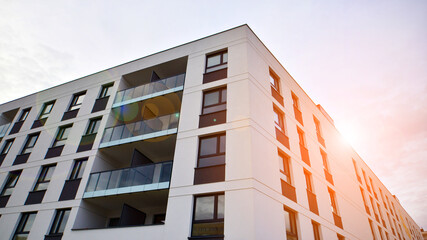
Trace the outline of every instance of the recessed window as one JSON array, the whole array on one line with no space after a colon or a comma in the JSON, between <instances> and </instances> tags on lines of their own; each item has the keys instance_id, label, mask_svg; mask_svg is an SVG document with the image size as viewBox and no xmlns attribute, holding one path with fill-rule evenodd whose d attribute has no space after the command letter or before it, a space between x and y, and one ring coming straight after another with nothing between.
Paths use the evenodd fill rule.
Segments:
<instances>
[{"instance_id":1,"label":"recessed window","mask_svg":"<svg viewBox=\"0 0 427 240\"><path fill-rule=\"evenodd\" d=\"M6 182L2 190L1 195L2 196L8 196L12 194L13 190L15 187L22 171L20 169L19 171L15 171L11 172L8 174Z\"/></svg>"},{"instance_id":2,"label":"recessed window","mask_svg":"<svg viewBox=\"0 0 427 240\"><path fill-rule=\"evenodd\" d=\"M27 109L22 110L21 114L18 120L18 122L22 122L25 121L28 116L30 112L31 108L27 108Z\"/></svg>"},{"instance_id":3,"label":"recessed window","mask_svg":"<svg viewBox=\"0 0 427 240\"><path fill-rule=\"evenodd\" d=\"M280 93L280 82L279 84L280 80L279 78L271 69L269 73L270 82L271 86L279 93Z\"/></svg>"},{"instance_id":4,"label":"recessed window","mask_svg":"<svg viewBox=\"0 0 427 240\"><path fill-rule=\"evenodd\" d=\"M38 133L32 134L28 136L23 148L21 152L21 154L26 154L31 153L36 143L39 136L40 132Z\"/></svg>"},{"instance_id":5,"label":"recessed window","mask_svg":"<svg viewBox=\"0 0 427 240\"><path fill-rule=\"evenodd\" d=\"M228 53L227 51L223 51L221 52L209 55L207 55L206 60L206 73L207 73L222 69L227 68L228 57Z\"/></svg>"},{"instance_id":6,"label":"recessed window","mask_svg":"<svg viewBox=\"0 0 427 240\"><path fill-rule=\"evenodd\" d=\"M328 188L328 191L330 199L331 205L331 209L334 214L339 215L338 212L336 197L336 195L334 191L332 189Z\"/></svg>"},{"instance_id":7,"label":"recessed window","mask_svg":"<svg viewBox=\"0 0 427 240\"><path fill-rule=\"evenodd\" d=\"M292 92L292 96L293 106L297 109L299 109L299 100L297 96L293 93Z\"/></svg>"},{"instance_id":8,"label":"recessed window","mask_svg":"<svg viewBox=\"0 0 427 240\"><path fill-rule=\"evenodd\" d=\"M279 110L275 107L273 107L274 117L274 121L276 128L283 132L285 132L284 119L284 114Z\"/></svg>"},{"instance_id":9,"label":"recessed window","mask_svg":"<svg viewBox=\"0 0 427 240\"><path fill-rule=\"evenodd\" d=\"M322 136L320 125L320 121L315 117L313 116L314 121L316 130L317 136Z\"/></svg>"},{"instance_id":10,"label":"recessed window","mask_svg":"<svg viewBox=\"0 0 427 240\"><path fill-rule=\"evenodd\" d=\"M53 101L51 102L49 102L44 104L41 112L38 119L43 119L48 118L48 117L50 114L53 108L55 102Z\"/></svg>"},{"instance_id":11,"label":"recessed window","mask_svg":"<svg viewBox=\"0 0 427 240\"><path fill-rule=\"evenodd\" d=\"M74 94L69 108L68 111L71 111L76 110L80 108L85 96L86 92L81 92L83 93Z\"/></svg>"},{"instance_id":12,"label":"recessed window","mask_svg":"<svg viewBox=\"0 0 427 240\"><path fill-rule=\"evenodd\" d=\"M313 193L314 193L312 182L312 174L306 170L304 168L304 173L306 184L307 190Z\"/></svg>"},{"instance_id":13,"label":"recessed window","mask_svg":"<svg viewBox=\"0 0 427 240\"><path fill-rule=\"evenodd\" d=\"M320 224L314 221L312 221L312 225L313 229L314 237L315 240L321 240L320 228Z\"/></svg>"},{"instance_id":14,"label":"recessed window","mask_svg":"<svg viewBox=\"0 0 427 240\"><path fill-rule=\"evenodd\" d=\"M304 133L301 129L297 127L297 131L299 139L299 142L300 146L304 146L305 147L306 145Z\"/></svg>"},{"instance_id":15,"label":"recessed window","mask_svg":"<svg viewBox=\"0 0 427 240\"><path fill-rule=\"evenodd\" d=\"M32 226L34 222L37 212L30 212L28 213L22 213L22 214L17 227L13 236L13 239L11 240L22 240L27 239L30 232Z\"/></svg>"},{"instance_id":16,"label":"recessed window","mask_svg":"<svg viewBox=\"0 0 427 240\"><path fill-rule=\"evenodd\" d=\"M36 184L33 190L33 191L37 191L46 190L48 186L52 176L55 169L55 165L50 165L46 166L43 166L39 176Z\"/></svg>"},{"instance_id":17,"label":"recessed window","mask_svg":"<svg viewBox=\"0 0 427 240\"><path fill-rule=\"evenodd\" d=\"M296 223L296 213L293 211L286 208L284 210L285 216L285 220L286 234L287 240L298 240L297 226Z\"/></svg>"},{"instance_id":18,"label":"recessed window","mask_svg":"<svg viewBox=\"0 0 427 240\"><path fill-rule=\"evenodd\" d=\"M69 180L80 179L81 179L87 162L87 159L82 159L78 160L75 160L71 174Z\"/></svg>"},{"instance_id":19,"label":"recessed window","mask_svg":"<svg viewBox=\"0 0 427 240\"><path fill-rule=\"evenodd\" d=\"M199 149L198 167L204 167L225 164L225 152L226 134L219 134L219 135L204 137L200 138Z\"/></svg>"},{"instance_id":20,"label":"recessed window","mask_svg":"<svg viewBox=\"0 0 427 240\"><path fill-rule=\"evenodd\" d=\"M99 95L98 99L107 97L111 95L112 89L114 83L110 83L110 84L103 85L101 88L101 91Z\"/></svg>"},{"instance_id":21,"label":"recessed window","mask_svg":"<svg viewBox=\"0 0 427 240\"><path fill-rule=\"evenodd\" d=\"M213 236L223 236L224 232L224 194L213 194L215 195L196 196L194 200L193 222L192 227L192 237Z\"/></svg>"},{"instance_id":22,"label":"recessed window","mask_svg":"<svg viewBox=\"0 0 427 240\"><path fill-rule=\"evenodd\" d=\"M345 237L339 234L337 234L337 236L338 240L345 240Z\"/></svg>"},{"instance_id":23,"label":"recessed window","mask_svg":"<svg viewBox=\"0 0 427 240\"><path fill-rule=\"evenodd\" d=\"M56 210L56 212L54 220L49 233L51 234L49 235L63 234L71 209L58 209L60 210Z\"/></svg>"},{"instance_id":24,"label":"recessed window","mask_svg":"<svg viewBox=\"0 0 427 240\"><path fill-rule=\"evenodd\" d=\"M66 141L68 138L72 125L69 125L65 126L59 127L57 134L53 143L52 147L55 147L65 145Z\"/></svg>"},{"instance_id":25,"label":"recessed window","mask_svg":"<svg viewBox=\"0 0 427 240\"><path fill-rule=\"evenodd\" d=\"M279 151L278 159L279 157L280 170L284 175L284 177L285 181L291 185L292 184L291 181L290 164L290 157L280 152Z\"/></svg>"},{"instance_id":26,"label":"recessed window","mask_svg":"<svg viewBox=\"0 0 427 240\"><path fill-rule=\"evenodd\" d=\"M330 172L329 165L326 152L325 152L321 149L320 148L321 158L322 156L323 167L325 171Z\"/></svg>"},{"instance_id":27,"label":"recessed window","mask_svg":"<svg viewBox=\"0 0 427 240\"><path fill-rule=\"evenodd\" d=\"M14 141L14 139L10 139L6 140L1 151L0 155L6 155L9 151Z\"/></svg>"},{"instance_id":28,"label":"recessed window","mask_svg":"<svg viewBox=\"0 0 427 240\"><path fill-rule=\"evenodd\" d=\"M86 131L85 135L96 134L98 131L100 124L102 118L96 118L94 119L90 119L89 124Z\"/></svg>"},{"instance_id":29,"label":"recessed window","mask_svg":"<svg viewBox=\"0 0 427 240\"><path fill-rule=\"evenodd\" d=\"M219 88L221 89L217 89L209 91L203 93L203 105L202 114L206 114L221 111L226 110L227 94L227 89L225 88Z\"/></svg>"}]
</instances>

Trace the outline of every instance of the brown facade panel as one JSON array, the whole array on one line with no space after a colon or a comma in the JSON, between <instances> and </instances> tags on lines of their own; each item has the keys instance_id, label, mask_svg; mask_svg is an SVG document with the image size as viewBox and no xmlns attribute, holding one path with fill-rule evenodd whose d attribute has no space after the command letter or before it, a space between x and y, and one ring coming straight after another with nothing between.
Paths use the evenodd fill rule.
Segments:
<instances>
[{"instance_id":1,"label":"brown facade panel","mask_svg":"<svg viewBox=\"0 0 427 240\"><path fill-rule=\"evenodd\" d=\"M199 128L201 128L216 125L226 123L226 110L222 110L224 111L215 112L207 114L201 115L200 114L199 123Z\"/></svg>"},{"instance_id":2,"label":"brown facade panel","mask_svg":"<svg viewBox=\"0 0 427 240\"><path fill-rule=\"evenodd\" d=\"M280 94L275 88L271 86L271 93L274 98L283 106L284 105L284 101L282 96Z\"/></svg>"},{"instance_id":3,"label":"brown facade panel","mask_svg":"<svg viewBox=\"0 0 427 240\"><path fill-rule=\"evenodd\" d=\"M6 195L8 196L0 196L0 208L4 208L7 204L8 201L10 197L10 195Z\"/></svg>"},{"instance_id":4,"label":"brown facade panel","mask_svg":"<svg viewBox=\"0 0 427 240\"><path fill-rule=\"evenodd\" d=\"M220 182L225 180L225 164L221 164L223 165L219 165L204 167L195 168L194 183L194 185L198 184L202 184L216 182Z\"/></svg>"},{"instance_id":5,"label":"brown facade panel","mask_svg":"<svg viewBox=\"0 0 427 240\"><path fill-rule=\"evenodd\" d=\"M86 150L91 150L95 139L96 137L96 133L93 134L82 136L79 146L77 150L77 152L88 151Z\"/></svg>"},{"instance_id":6,"label":"brown facade panel","mask_svg":"<svg viewBox=\"0 0 427 240\"><path fill-rule=\"evenodd\" d=\"M58 146L50 148L49 148L45 156L45 159L50 158L56 157L61 155L62 151L64 147L64 145L60 145L62 146Z\"/></svg>"},{"instance_id":7,"label":"brown facade panel","mask_svg":"<svg viewBox=\"0 0 427 240\"><path fill-rule=\"evenodd\" d=\"M70 200L74 199L78 190L80 183L81 179L72 179L74 180L69 180L65 181L61 194L59 198L59 201Z\"/></svg>"},{"instance_id":8,"label":"brown facade panel","mask_svg":"<svg viewBox=\"0 0 427 240\"><path fill-rule=\"evenodd\" d=\"M203 76L203 82L204 84L207 83L222 79L227 78L227 68L225 68L223 69L207 73L206 72Z\"/></svg>"},{"instance_id":9,"label":"brown facade panel","mask_svg":"<svg viewBox=\"0 0 427 240\"><path fill-rule=\"evenodd\" d=\"M16 165L26 163L30 155L30 153L25 154L17 155L12 165Z\"/></svg>"},{"instance_id":10,"label":"brown facade panel","mask_svg":"<svg viewBox=\"0 0 427 240\"><path fill-rule=\"evenodd\" d=\"M303 125L302 113L301 112L294 104L293 108L294 110L294 114L297 121L302 125Z\"/></svg>"},{"instance_id":11,"label":"brown facade panel","mask_svg":"<svg viewBox=\"0 0 427 240\"><path fill-rule=\"evenodd\" d=\"M39 191L35 191L29 192L29 193L25 202L25 205L36 204L41 203L45 194L46 190L43 190Z\"/></svg>"},{"instance_id":12,"label":"brown facade panel","mask_svg":"<svg viewBox=\"0 0 427 240\"><path fill-rule=\"evenodd\" d=\"M76 117L79 111L79 109L74 109L76 110L69 111L64 113L62 118L61 121L62 121L74 118Z\"/></svg>"},{"instance_id":13,"label":"brown facade panel","mask_svg":"<svg viewBox=\"0 0 427 240\"><path fill-rule=\"evenodd\" d=\"M325 179L330 183L333 185L334 185L333 178L331 174L325 169L324 168Z\"/></svg>"},{"instance_id":14,"label":"brown facade panel","mask_svg":"<svg viewBox=\"0 0 427 240\"><path fill-rule=\"evenodd\" d=\"M310 211L318 215L319 215L317 200L316 195L310 191L309 190L305 190L307 191L307 194L309 206Z\"/></svg>"},{"instance_id":15,"label":"brown facade panel","mask_svg":"<svg viewBox=\"0 0 427 240\"><path fill-rule=\"evenodd\" d=\"M105 109L109 99L109 96L101 98L100 98L96 100L92 110L92 113L104 110Z\"/></svg>"},{"instance_id":16,"label":"brown facade panel","mask_svg":"<svg viewBox=\"0 0 427 240\"><path fill-rule=\"evenodd\" d=\"M276 139L282 144L289 149L290 149L289 139L282 131L277 128L275 128L276 135Z\"/></svg>"},{"instance_id":17,"label":"brown facade panel","mask_svg":"<svg viewBox=\"0 0 427 240\"><path fill-rule=\"evenodd\" d=\"M342 221L341 217L334 213L333 212L334 223L336 226L342 229L343 229Z\"/></svg>"},{"instance_id":18,"label":"brown facade panel","mask_svg":"<svg viewBox=\"0 0 427 240\"><path fill-rule=\"evenodd\" d=\"M317 134L318 141L323 147L327 147L325 145L325 141L323 137L318 133Z\"/></svg>"},{"instance_id":19,"label":"brown facade panel","mask_svg":"<svg viewBox=\"0 0 427 240\"><path fill-rule=\"evenodd\" d=\"M45 122L46 122L47 118L43 118L45 119L38 119L34 121L32 126L31 129L37 128L43 126L44 126Z\"/></svg>"},{"instance_id":20,"label":"brown facade panel","mask_svg":"<svg viewBox=\"0 0 427 240\"><path fill-rule=\"evenodd\" d=\"M281 179L282 194L286 197L295 202L297 202L296 192L294 187L288 183L282 180Z\"/></svg>"},{"instance_id":21,"label":"brown facade panel","mask_svg":"<svg viewBox=\"0 0 427 240\"><path fill-rule=\"evenodd\" d=\"M302 161L306 163L306 164L310 166L310 161L308 151L305 147L306 146L304 146L300 144L300 149Z\"/></svg>"},{"instance_id":22,"label":"brown facade panel","mask_svg":"<svg viewBox=\"0 0 427 240\"><path fill-rule=\"evenodd\" d=\"M19 121L21 122L16 122L13 126L10 132L9 131L9 135L16 133L18 133L20 130L24 122L25 121Z\"/></svg>"}]
</instances>

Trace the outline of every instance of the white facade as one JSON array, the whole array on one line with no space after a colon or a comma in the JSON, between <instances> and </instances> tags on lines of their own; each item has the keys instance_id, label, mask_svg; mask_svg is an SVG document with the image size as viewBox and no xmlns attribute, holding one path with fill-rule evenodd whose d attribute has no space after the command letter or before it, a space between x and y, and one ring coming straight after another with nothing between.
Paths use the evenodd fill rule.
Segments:
<instances>
[{"instance_id":1,"label":"white facade","mask_svg":"<svg viewBox=\"0 0 427 240\"><path fill-rule=\"evenodd\" d=\"M239 27L179 46L0 105L1 125L11 124L1 142L2 151L7 140L14 140L0 167L0 182L3 192L11 172L22 171L11 194L0 197L6 204L0 210L0 239L12 239L17 233L28 234L18 229L24 213L37 213L28 235L28 239L145 239L290 239L293 233L299 239L316 239L312 223L318 224L320 239L388 239L422 239L420 229L399 203L351 147L344 143L326 112L314 103L246 24ZM199 149L202 139L225 133L225 165L209 163L221 158L221 154L206 160L209 167L200 167L202 157ZM215 195L216 202L224 195L224 219L220 218L220 203L215 204L216 221L195 222L194 211L196 198ZM226 121L222 124L220 115L202 113L204 92L226 87ZM152 180L141 180L136 185L111 186L115 175L110 171L130 167L146 169ZM87 163L73 199L59 201L65 183L70 180L75 159L87 158ZM38 191L34 191L42 166L57 164L41 202L37 202ZM98 131L89 150L78 151L91 119L102 117ZM71 209L64 231L53 234L51 231L57 209ZM72 128L61 153L51 149L59 128L71 124ZM26 162L17 164L29 135L40 132L39 137ZM76 116L62 121L65 112L70 115L76 112L68 111L74 95L85 91L85 97ZM92 112L94 105L100 98L102 87L113 82L105 109ZM52 111L43 126L31 128L41 113L44 103L55 101ZM207 59L218 53L222 58L221 69L207 73ZM278 159L279 152L289 159L291 187L284 182L286 176ZM11 129L19 120L22 110L32 108L18 132L10 134ZM274 108L284 117L281 141L275 126ZM295 230L287 233L284 206L295 218ZM309 164L303 158L297 128L304 133L304 145L308 152ZM90 176L103 171L108 178L104 185L102 173L90 192ZM296 120L292 94L297 97L303 123ZM198 237L192 233L193 224L200 224L199 234L219 233L214 237ZM171 177L163 176L164 162L174 160ZM333 180L327 180L321 153L327 154L328 170ZM274 94L270 81L270 74L277 78L280 90ZM119 101L121 90L134 88L132 97L126 97ZM157 79L169 78L173 86L154 85ZM334 192L336 198L335 217L332 212L329 192ZM308 193L304 172L311 175L312 194ZM146 156L152 163L143 162L134 149ZM323 146L316 131L315 118L319 123ZM294 189L296 201L289 198L289 189ZM283 144L283 135L289 139L289 148ZM202 230L213 222L215 230ZM185 81L180 85L180 74L185 74ZM143 84L154 88L141 90ZM137 126L145 129L135 134ZM127 129L135 135L126 137ZM115 127L108 138L109 127ZM206 121L207 126L199 127L202 121ZM365 193L365 205L360 190ZM121 130L119 138L113 134ZM36 192L29 201L30 192ZM127 211L123 204L131 207ZM50 150L52 155L46 158Z\"/></svg>"}]
</instances>

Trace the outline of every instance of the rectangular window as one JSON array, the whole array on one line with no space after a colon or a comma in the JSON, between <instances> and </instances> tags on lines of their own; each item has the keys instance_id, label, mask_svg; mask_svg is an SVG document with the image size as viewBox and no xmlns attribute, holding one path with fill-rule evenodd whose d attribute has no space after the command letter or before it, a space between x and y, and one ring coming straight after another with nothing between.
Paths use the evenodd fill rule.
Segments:
<instances>
[{"instance_id":1,"label":"rectangular window","mask_svg":"<svg viewBox=\"0 0 427 240\"><path fill-rule=\"evenodd\" d=\"M313 230L314 236L314 240L321 240L320 229L320 224L316 223L318 222L312 221Z\"/></svg>"},{"instance_id":2,"label":"rectangular window","mask_svg":"<svg viewBox=\"0 0 427 240\"><path fill-rule=\"evenodd\" d=\"M317 136L322 136L320 125L320 122L314 115L313 118L315 125Z\"/></svg>"},{"instance_id":3,"label":"rectangular window","mask_svg":"<svg viewBox=\"0 0 427 240\"><path fill-rule=\"evenodd\" d=\"M46 190L48 186L52 176L55 169L55 165L50 165L46 166L43 166L39 176L36 184L33 190L33 191L37 191Z\"/></svg>"},{"instance_id":4,"label":"rectangular window","mask_svg":"<svg viewBox=\"0 0 427 240\"><path fill-rule=\"evenodd\" d=\"M74 94L69 108L68 111L76 110L80 108L85 96L86 92L84 92L80 93Z\"/></svg>"},{"instance_id":5,"label":"rectangular window","mask_svg":"<svg viewBox=\"0 0 427 240\"><path fill-rule=\"evenodd\" d=\"M285 132L284 119L284 114L279 110L275 107L273 107L274 113L274 121L276 128L283 132Z\"/></svg>"},{"instance_id":6,"label":"rectangular window","mask_svg":"<svg viewBox=\"0 0 427 240\"><path fill-rule=\"evenodd\" d=\"M290 157L280 152L279 151L278 158L279 158L280 170L284 175L285 181L291 185L292 185L291 181L290 164Z\"/></svg>"},{"instance_id":7,"label":"rectangular window","mask_svg":"<svg viewBox=\"0 0 427 240\"><path fill-rule=\"evenodd\" d=\"M38 119L43 119L48 118L48 117L50 114L53 108L55 101L50 102L46 103L45 103L42 108L42 110L40 114Z\"/></svg>"},{"instance_id":8,"label":"rectangular window","mask_svg":"<svg viewBox=\"0 0 427 240\"><path fill-rule=\"evenodd\" d=\"M201 137L199 141L199 148L198 167L205 167L218 165L225 164L225 155L226 137L225 133L217 135L205 137Z\"/></svg>"},{"instance_id":9,"label":"rectangular window","mask_svg":"<svg viewBox=\"0 0 427 240\"><path fill-rule=\"evenodd\" d=\"M330 172L329 164L328 161L326 152L325 152L321 149L320 148L321 158L322 156L323 167L325 171Z\"/></svg>"},{"instance_id":10,"label":"rectangular window","mask_svg":"<svg viewBox=\"0 0 427 240\"><path fill-rule=\"evenodd\" d=\"M107 97L111 95L113 84L114 86L114 83L110 83L105 85L104 84L101 88L101 91L99 95L98 99Z\"/></svg>"},{"instance_id":11,"label":"rectangular window","mask_svg":"<svg viewBox=\"0 0 427 240\"><path fill-rule=\"evenodd\" d=\"M224 86L224 88L221 88L204 92L203 93L203 105L202 114L207 114L221 111L226 110L227 94L227 90Z\"/></svg>"},{"instance_id":12,"label":"rectangular window","mask_svg":"<svg viewBox=\"0 0 427 240\"><path fill-rule=\"evenodd\" d=\"M331 209L334 214L339 215L338 212L336 197L335 193L332 189L328 188L328 191L330 199L331 205Z\"/></svg>"},{"instance_id":13,"label":"rectangular window","mask_svg":"<svg viewBox=\"0 0 427 240\"><path fill-rule=\"evenodd\" d=\"M98 131L101 121L102 117L99 117L101 118L90 119L89 124L86 131L85 135L96 134Z\"/></svg>"},{"instance_id":14,"label":"rectangular window","mask_svg":"<svg viewBox=\"0 0 427 240\"><path fill-rule=\"evenodd\" d=\"M22 122L25 121L28 116L30 112L31 108L27 108L27 109L22 110L21 114L18 120L18 122Z\"/></svg>"},{"instance_id":15,"label":"rectangular window","mask_svg":"<svg viewBox=\"0 0 427 240\"><path fill-rule=\"evenodd\" d=\"M26 154L31 153L36 143L39 136L40 132L36 133L33 134L29 135L28 135L27 139L21 152L21 154Z\"/></svg>"},{"instance_id":16,"label":"rectangular window","mask_svg":"<svg viewBox=\"0 0 427 240\"><path fill-rule=\"evenodd\" d=\"M285 218L285 223L287 240L298 240L297 226L296 223L296 213L290 209L284 208Z\"/></svg>"},{"instance_id":17,"label":"rectangular window","mask_svg":"<svg viewBox=\"0 0 427 240\"><path fill-rule=\"evenodd\" d=\"M70 175L69 180L80 179L81 179L84 172L85 167L87 162L87 159L81 159L79 160L75 160L72 171Z\"/></svg>"},{"instance_id":18,"label":"rectangular window","mask_svg":"<svg viewBox=\"0 0 427 240\"><path fill-rule=\"evenodd\" d=\"M70 213L71 209L58 209L60 210L56 210L56 212L54 220L49 233L51 234L49 235L58 234L63 234L68 218Z\"/></svg>"},{"instance_id":19,"label":"rectangular window","mask_svg":"<svg viewBox=\"0 0 427 240\"><path fill-rule=\"evenodd\" d=\"M375 233L373 225L373 223L369 218L368 221L369 219L369 224L371 229L372 237L373 235L373 240L376 240L377 239Z\"/></svg>"},{"instance_id":20,"label":"rectangular window","mask_svg":"<svg viewBox=\"0 0 427 240\"><path fill-rule=\"evenodd\" d=\"M313 193L314 193L314 190L312 184L312 176L310 172L309 172L305 169L304 168L304 173L306 184L307 190Z\"/></svg>"},{"instance_id":21,"label":"rectangular window","mask_svg":"<svg viewBox=\"0 0 427 240\"><path fill-rule=\"evenodd\" d=\"M67 139L69 135L70 131L72 127L72 125L66 125L68 126L63 126L59 127L57 134L53 143L52 147L55 147L65 145Z\"/></svg>"},{"instance_id":22,"label":"rectangular window","mask_svg":"<svg viewBox=\"0 0 427 240\"><path fill-rule=\"evenodd\" d=\"M192 228L192 237L215 236L219 237L224 235L224 194L223 193L219 194L207 195L199 196L195 196L194 201L193 219Z\"/></svg>"},{"instance_id":23,"label":"rectangular window","mask_svg":"<svg viewBox=\"0 0 427 240\"><path fill-rule=\"evenodd\" d=\"M27 213L22 213L22 214L17 227L13 236L13 239L11 240L25 240L27 239L34 221L37 213L35 212L31 212Z\"/></svg>"},{"instance_id":24,"label":"rectangular window","mask_svg":"<svg viewBox=\"0 0 427 240\"><path fill-rule=\"evenodd\" d=\"M6 182L2 190L1 195L2 196L8 196L12 194L13 190L15 187L22 171L23 170L18 170L20 171L13 171L8 174Z\"/></svg>"},{"instance_id":25,"label":"rectangular window","mask_svg":"<svg viewBox=\"0 0 427 240\"><path fill-rule=\"evenodd\" d=\"M270 83L273 88L279 93L280 93L280 78L270 69L269 75L270 79Z\"/></svg>"},{"instance_id":26,"label":"rectangular window","mask_svg":"<svg viewBox=\"0 0 427 240\"><path fill-rule=\"evenodd\" d=\"M299 142L300 146L304 146L305 147L306 145L304 133L301 129L297 127L297 131L299 139Z\"/></svg>"},{"instance_id":27,"label":"rectangular window","mask_svg":"<svg viewBox=\"0 0 427 240\"><path fill-rule=\"evenodd\" d=\"M209 55L207 55L206 59L206 73L207 73L222 69L227 68L228 57L228 53L227 51L224 51L216 53Z\"/></svg>"},{"instance_id":28,"label":"rectangular window","mask_svg":"<svg viewBox=\"0 0 427 240\"><path fill-rule=\"evenodd\" d=\"M3 145L3 148L2 148L0 156L1 155L6 155L9 151L14 141L14 139L8 139L8 141L7 139Z\"/></svg>"},{"instance_id":29,"label":"rectangular window","mask_svg":"<svg viewBox=\"0 0 427 240\"><path fill-rule=\"evenodd\" d=\"M293 93L292 92L292 96L293 106L297 109L299 109L299 100L297 96Z\"/></svg>"}]
</instances>

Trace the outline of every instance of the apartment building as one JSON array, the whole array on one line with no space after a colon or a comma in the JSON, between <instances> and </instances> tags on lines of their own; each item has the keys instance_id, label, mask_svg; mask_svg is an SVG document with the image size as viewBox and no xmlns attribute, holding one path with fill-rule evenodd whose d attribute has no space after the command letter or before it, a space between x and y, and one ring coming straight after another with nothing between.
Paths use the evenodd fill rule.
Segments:
<instances>
[{"instance_id":1,"label":"apartment building","mask_svg":"<svg viewBox=\"0 0 427 240\"><path fill-rule=\"evenodd\" d=\"M321 106L314 103L246 24L238 27L151 55L0 105L0 239L44 239L48 240L95 239L128 239L165 240L176 239L235 240L266 239L311 240L352 239L399 240L422 239L420 228L354 150L342 142L331 118Z\"/></svg>"}]
</instances>

